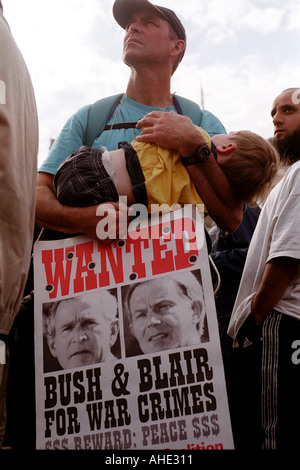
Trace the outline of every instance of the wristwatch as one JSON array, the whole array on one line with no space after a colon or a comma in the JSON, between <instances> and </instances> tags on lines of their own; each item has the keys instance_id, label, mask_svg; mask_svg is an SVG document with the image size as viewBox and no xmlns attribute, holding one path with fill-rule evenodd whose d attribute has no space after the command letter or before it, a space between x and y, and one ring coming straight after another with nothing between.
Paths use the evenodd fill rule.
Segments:
<instances>
[{"instance_id":1,"label":"wristwatch","mask_svg":"<svg viewBox=\"0 0 300 470\"><path fill-rule=\"evenodd\" d=\"M184 166L194 165L195 164L201 163L205 163L208 159L211 153L211 150L207 144L203 144L198 147L196 151L193 155L186 157L181 157L181 161Z\"/></svg>"}]
</instances>

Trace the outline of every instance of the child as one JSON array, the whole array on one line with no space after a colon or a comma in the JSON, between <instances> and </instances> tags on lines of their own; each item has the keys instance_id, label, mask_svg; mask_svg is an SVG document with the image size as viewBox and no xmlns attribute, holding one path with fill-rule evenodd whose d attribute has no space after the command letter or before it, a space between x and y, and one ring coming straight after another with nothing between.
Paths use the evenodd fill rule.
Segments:
<instances>
[{"instance_id":1,"label":"child","mask_svg":"<svg viewBox=\"0 0 300 470\"><path fill-rule=\"evenodd\" d=\"M146 205L150 214L152 204L166 204L170 207L174 204L202 204L202 201L193 183L186 167L182 164L180 154L175 150L166 149L151 143L141 143L134 141L130 144L123 142L119 143L119 149L114 151L101 150L83 146L78 149L61 164L54 178L54 190L58 199L62 204L80 207L89 206L111 201L117 202L120 196L126 196L128 205L139 203ZM261 199L271 183L276 173L278 160L277 153L271 144L260 136L249 131L241 131L228 134L219 134L210 138L206 132L198 128L227 177L236 195L242 202L250 204Z\"/></svg>"}]
</instances>

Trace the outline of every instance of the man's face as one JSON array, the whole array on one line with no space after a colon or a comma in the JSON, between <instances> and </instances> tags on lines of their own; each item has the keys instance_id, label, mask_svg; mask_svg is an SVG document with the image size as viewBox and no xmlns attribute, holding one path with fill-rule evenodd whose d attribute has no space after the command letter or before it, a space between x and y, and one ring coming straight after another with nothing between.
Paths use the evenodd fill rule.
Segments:
<instances>
[{"instance_id":1,"label":"man's face","mask_svg":"<svg viewBox=\"0 0 300 470\"><path fill-rule=\"evenodd\" d=\"M158 280L153 280L136 287L131 296L130 303L130 308L132 315L131 331L137 339L143 352L148 353L171 349L199 343L200 339L198 331L200 312L193 306L193 302L182 293L180 289L174 281L170 279L162 279Z\"/></svg>"},{"instance_id":2,"label":"man's face","mask_svg":"<svg viewBox=\"0 0 300 470\"><path fill-rule=\"evenodd\" d=\"M271 115L273 119L274 129L274 144L278 151L280 156L281 162L288 165L292 164L300 159L300 89L293 89L285 91L275 99L271 112Z\"/></svg>"},{"instance_id":3,"label":"man's face","mask_svg":"<svg viewBox=\"0 0 300 470\"><path fill-rule=\"evenodd\" d=\"M74 368L105 361L106 356L110 351L111 332L110 323L104 316L100 304L94 305L86 301L78 299L71 299L61 303L56 311L55 324L55 337L51 347L51 352L58 360L63 369Z\"/></svg>"},{"instance_id":4,"label":"man's face","mask_svg":"<svg viewBox=\"0 0 300 470\"><path fill-rule=\"evenodd\" d=\"M273 120L274 128L274 138L275 142L284 140L289 136L293 134L300 126L300 89L293 89L291 90L287 90L280 94L275 100L272 107L271 114Z\"/></svg>"},{"instance_id":5,"label":"man's face","mask_svg":"<svg viewBox=\"0 0 300 470\"><path fill-rule=\"evenodd\" d=\"M130 22L127 26L123 46L123 59L126 64L134 67L135 65L145 63L149 67L153 63L157 64L166 60L173 46L173 42L170 38L170 27L168 22L161 16L150 10L144 10L133 15Z\"/></svg>"}]
</instances>

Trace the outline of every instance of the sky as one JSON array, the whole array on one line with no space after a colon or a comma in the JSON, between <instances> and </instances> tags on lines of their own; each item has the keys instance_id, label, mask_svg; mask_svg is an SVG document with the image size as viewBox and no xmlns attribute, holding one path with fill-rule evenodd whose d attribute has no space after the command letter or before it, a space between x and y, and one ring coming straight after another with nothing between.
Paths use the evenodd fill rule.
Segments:
<instances>
[{"instance_id":1,"label":"sky","mask_svg":"<svg viewBox=\"0 0 300 470\"><path fill-rule=\"evenodd\" d=\"M249 129L267 138L272 137L273 129L270 110L275 97L286 88L300 86L300 0L155 0L157 4L173 9L178 15L185 27L187 34L187 49L183 60L172 79L171 91L191 99L210 111L220 119L228 132L241 129ZM44 160L48 152L51 139L55 139L66 121L77 109L100 98L125 91L129 75L129 68L122 62L122 46L124 31L115 21L112 14L113 0L2 0L5 16L29 69L35 92L38 111L40 135L39 150L39 164Z\"/></svg>"}]
</instances>

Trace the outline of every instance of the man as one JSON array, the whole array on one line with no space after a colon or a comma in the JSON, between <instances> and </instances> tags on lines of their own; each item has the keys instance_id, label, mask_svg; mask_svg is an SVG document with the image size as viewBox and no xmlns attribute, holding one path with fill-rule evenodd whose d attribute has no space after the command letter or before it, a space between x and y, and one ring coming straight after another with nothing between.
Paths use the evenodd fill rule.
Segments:
<instances>
[{"instance_id":1,"label":"man","mask_svg":"<svg viewBox=\"0 0 300 470\"><path fill-rule=\"evenodd\" d=\"M52 305L46 318L46 323L47 327L45 333L51 354L56 358L63 369L67 369L105 362L117 358L112 354L111 349L115 344L119 330L117 314L117 302L115 297L107 291L100 291L100 292L63 300L56 302ZM47 369L47 363L44 368Z\"/></svg>"},{"instance_id":2,"label":"man","mask_svg":"<svg viewBox=\"0 0 300 470\"><path fill-rule=\"evenodd\" d=\"M282 164L286 165L290 165L299 160L300 138L300 121L298 113L298 106L300 102L300 96L299 89L295 88L291 88L282 92L275 101L271 113L274 125L274 144L278 151L279 152Z\"/></svg>"},{"instance_id":3,"label":"man","mask_svg":"<svg viewBox=\"0 0 300 470\"><path fill-rule=\"evenodd\" d=\"M34 92L26 64L13 38L8 24L3 15L3 9L0 1L0 42L1 46L0 63L0 211L0 311L0 340L6 343L6 364L0 364L0 449L3 442L6 419L6 392L9 363L8 338L15 318L19 310L28 273L31 253L34 224L36 189L36 180L38 145L38 122Z\"/></svg>"},{"instance_id":4,"label":"man","mask_svg":"<svg viewBox=\"0 0 300 470\"><path fill-rule=\"evenodd\" d=\"M126 30L123 47L123 61L132 70L126 91L110 119L106 130L96 138L91 146L98 148L104 146L109 150L117 149L120 141L132 142L138 135L142 141L151 141L166 147L178 149L185 156L194 156L188 168L194 179L198 181L197 188L212 217L220 225L232 230L238 226L242 217L242 207L235 197L225 176L207 150L203 149L204 139L196 133L192 122L187 116L177 115L176 98L171 92L171 78L184 54L186 45L186 34L183 26L175 13L167 8L155 6L146 0L116 0L113 6L113 13L116 21ZM53 178L60 164L64 160L82 145L90 106L85 106L70 118L56 140L46 160L39 169L37 198L36 219L39 224L48 228L69 234L84 233L92 238L96 238L96 226L106 210L120 223L119 234L126 232L128 221L128 206L119 202L97 207L68 207L59 203L53 191ZM211 135L224 132L224 128L218 119L206 110L201 125ZM125 122L127 127L119 129Z\"/></svg>"},{"instance_id":5,"label":"man","mask_svg":"<svg viewBox=\"0 0 300 470\"><path fill-rule=\"evenodd\" d=\"M206 315L202 286L192 272L185 272L158 279L153 279L132 285L129 289L126 297L125 306L130 325L130 330L138 342L141 350L144 354L198 344L207 340L207 336L205 319Z\"/></svg>"},{"instance_id":6,"label":"man","mask_svg":"<svg viewBox=\"0 0 300 470\"><path fill-rule=\"evenodd\" d=\"M266 201L259 218L249 249L242 279L229 326L229 333L234 339L235 345L240 347L240 366L238 373L253 408L260 420L263 433L262 438L262 449L294 449L298 445L300 436L298 424L300 420L300 381L299 358L300 322L300 282L299 271L300 249L300 147L295 145L299 140L300 118L300 89L292 88L284 91L275 99L271 111L274 127L274 140L281 153L281 158L290 165L285 175L272 191Z\"/></svg>"},{"instance_id":7,"label":"man","mask_svg":"<svg viewBox=\"0 0 300 470\"><path fill-rule=\"evenodd\" d=\"M235 232L230 232L220 229L216 225L211 229L209 233L212 239L212 250L210 255L219 273L221 280L219 289L215 296L216 308L218 319L221 345L225 348L229 347L231 350L232 344L232 340L227 334L228 325L239 286L249 245L261 210L258 206L256 207L247 206L243 217L243 221Z\"/></svg>"}]
</instances>

